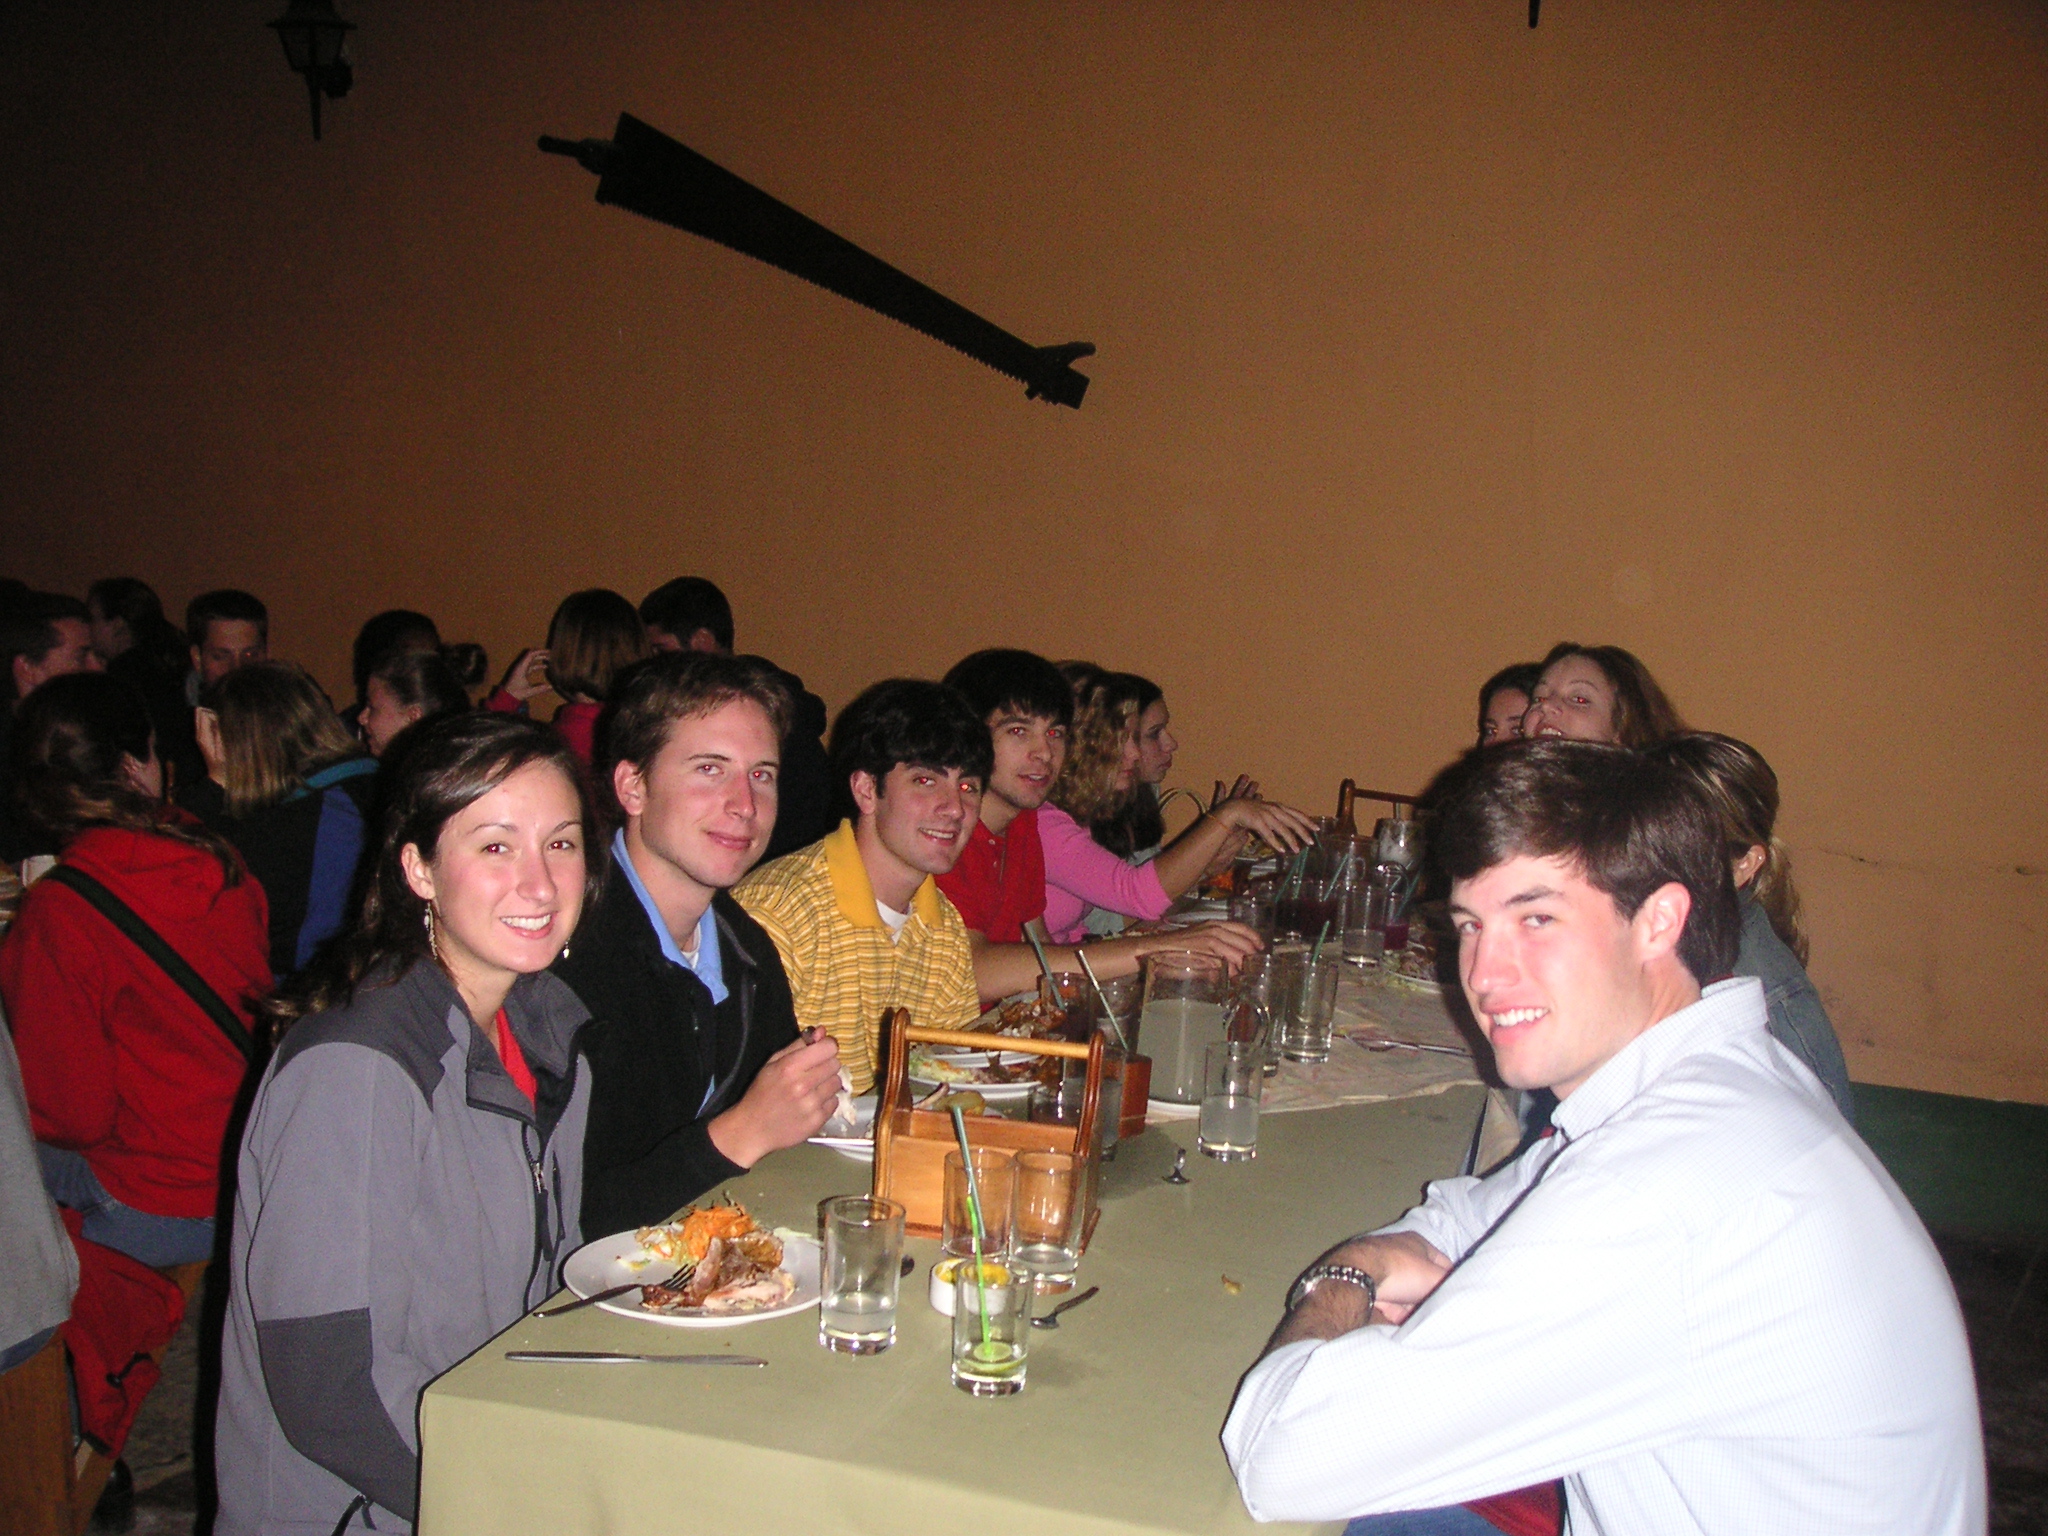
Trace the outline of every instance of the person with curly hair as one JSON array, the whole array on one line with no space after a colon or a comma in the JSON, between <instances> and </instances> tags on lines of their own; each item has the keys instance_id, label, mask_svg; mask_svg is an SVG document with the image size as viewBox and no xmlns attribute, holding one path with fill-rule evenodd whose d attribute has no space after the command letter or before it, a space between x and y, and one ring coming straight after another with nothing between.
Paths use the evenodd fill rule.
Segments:
<instances>
[{"instance_id":1,"label":"person with curly hair","mask_svg":"<svg viewBox=\"0 0 2048 1536\"><path fill-rule=\"evenodd\" d=\"M1147 685L1142 680L1082 661L1062 664L1075 692L1073 727L1065 763L1038 820L1047 881L1046 929L1058 943L1078 942L1086 933L1088 911L1100 907L1144 921L1156 920L1213 865L1255 835L1278 848L1293 851L1314 836L1314 822L1300 811L1246 796L1226 799L1207 811L1151 861L1134 867L1095 841L1090 825L1114 816L1137 790L1141 755L1137 732ZM1237 957L1257 947L1251 932L1225 923L1216 927L1241 937Z\"/></svg>"}]
</instances>

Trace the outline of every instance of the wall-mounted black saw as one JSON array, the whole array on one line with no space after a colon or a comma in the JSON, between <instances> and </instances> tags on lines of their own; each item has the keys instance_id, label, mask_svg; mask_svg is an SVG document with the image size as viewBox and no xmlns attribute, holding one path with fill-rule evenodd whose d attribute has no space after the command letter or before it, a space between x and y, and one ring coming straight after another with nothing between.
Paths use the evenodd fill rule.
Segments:
<instances>
[{"instance_id":1,"label":"wall-mounted black saw","mask_svg":"<svg viewBox=\"0 0 2048 1536\"><path fill-rule=\"evenodd\" d=\"M623 112L611 140L539 138L542 151L571 157L599 177L596 200L707 238L781 269L911 327L1026 385L1028 396L1079 408L1090 381L1070 365L1096 349L1085 341L1045 347L1032 346L864 250L701 155Z\"/></svg>"}]
</instances>

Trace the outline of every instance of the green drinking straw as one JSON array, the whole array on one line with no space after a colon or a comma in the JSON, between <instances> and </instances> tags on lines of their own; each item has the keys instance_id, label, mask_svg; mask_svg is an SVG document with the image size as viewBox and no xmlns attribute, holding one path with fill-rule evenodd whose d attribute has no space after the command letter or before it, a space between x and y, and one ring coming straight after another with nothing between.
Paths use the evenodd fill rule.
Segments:
<instances>
[{"instance_id":1,"label":"green drinking straw","mask_svg":"<svg viewBox=\"0 0 2048 1536\"><path fill-rule=\"evenodd\" d=\"M982 1340L979 1353L984 1360L993 1359L995 1352L990 1338L987 1293L983 1255L984 1227L978 1198L978 1183L962 1110L958 1104L953 1104L951 1113L964 1164L968 1190L971 1244L975 1264Z\"/></svg>"},{"instance_id":2,"label":"green drinking straw","mask_svg":"<svg viewBox=\"0 0 2048 1536\"><path fill-rule=\"evenodd\" d=\"M1330 929L1330 921L1326 919L1321 928L1311 954L1310 965L1312 969L1319 964L1320 954Z\"/></svg>"}]
</instances>

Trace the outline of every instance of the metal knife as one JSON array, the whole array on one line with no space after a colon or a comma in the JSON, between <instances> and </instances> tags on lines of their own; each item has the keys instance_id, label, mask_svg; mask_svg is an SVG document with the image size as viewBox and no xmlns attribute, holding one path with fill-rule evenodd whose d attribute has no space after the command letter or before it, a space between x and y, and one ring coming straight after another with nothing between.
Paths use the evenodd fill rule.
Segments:
<instances>
[{"instance_id":1,"label":"metal knife","mask_svg":"<svg viewBox=\"0 0 2048 1536\"><path fill-rule=\"evenodd\" d=\"M764 1367L768 1361L759 1357L715 1354L686 1355L676 1354L648 1354L595 1351L516 1350L505 1353L508 1361L527 1363L561 1363L606 1364L647 1363L689 1365Z\"/></svg>"}]
</instances>

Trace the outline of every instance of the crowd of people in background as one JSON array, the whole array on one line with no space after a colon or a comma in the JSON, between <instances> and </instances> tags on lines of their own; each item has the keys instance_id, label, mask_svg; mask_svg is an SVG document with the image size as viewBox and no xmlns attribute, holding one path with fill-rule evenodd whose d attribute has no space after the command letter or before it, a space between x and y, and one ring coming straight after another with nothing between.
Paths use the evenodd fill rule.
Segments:
<instances>
[{"instance_id":1,"label":"crowd of people in background","mask_svg":"<svg viewBox=\"0 0 2048 1536\"><path fill-rule=\"evenodd\" d=\"M794 674L737 650L731 606L710 581L684 576L634 602L603 588L573 592L489 692L480 648L445 642L429 615L392 609L362 625L343 711L302 666L273 657L270 610L245 591L202 593L176 628L142 580L102 580L84 598L0 590L0 856L31 878L0 951L0 983L33 1146L0 1162L0 1177L36 1176L85 1242L155 1267L226 1254L229 1298L218 1437L222 1532L402 1523L414 1517L417 1395L423 1384L547 1295L580 1239L654 1221L822 1127L844 1088L871 1089L885 1008L953 1027L1035 982L1042 962L1126 977L1158 948L1205 950L1235 968L1262 940L1230 921L1158 927L1173 903L1255 841L1286 854L1314 838L1316 821L1239 776L1170 835L1163 788L1179 744L1159 685L1100 665L999 648L966 655L939 680L892 678L868 686L833 719ZM1692 783L1719 819L1742 920L1732 973L1762 979L1772 1033L1851 1115L1844 1057L1812 981L1770 764L1740 740L1688 729L1647 668L1619 647L1569 644L1493 675L1480 691L1474 762L1523 738L1560 737L1632 748ZM69 1307L61 1245L8 1231L6 1364L42 1347ZM109 914L108 898L183 963L167 966Z\"/></svg>"}]
</instances>

